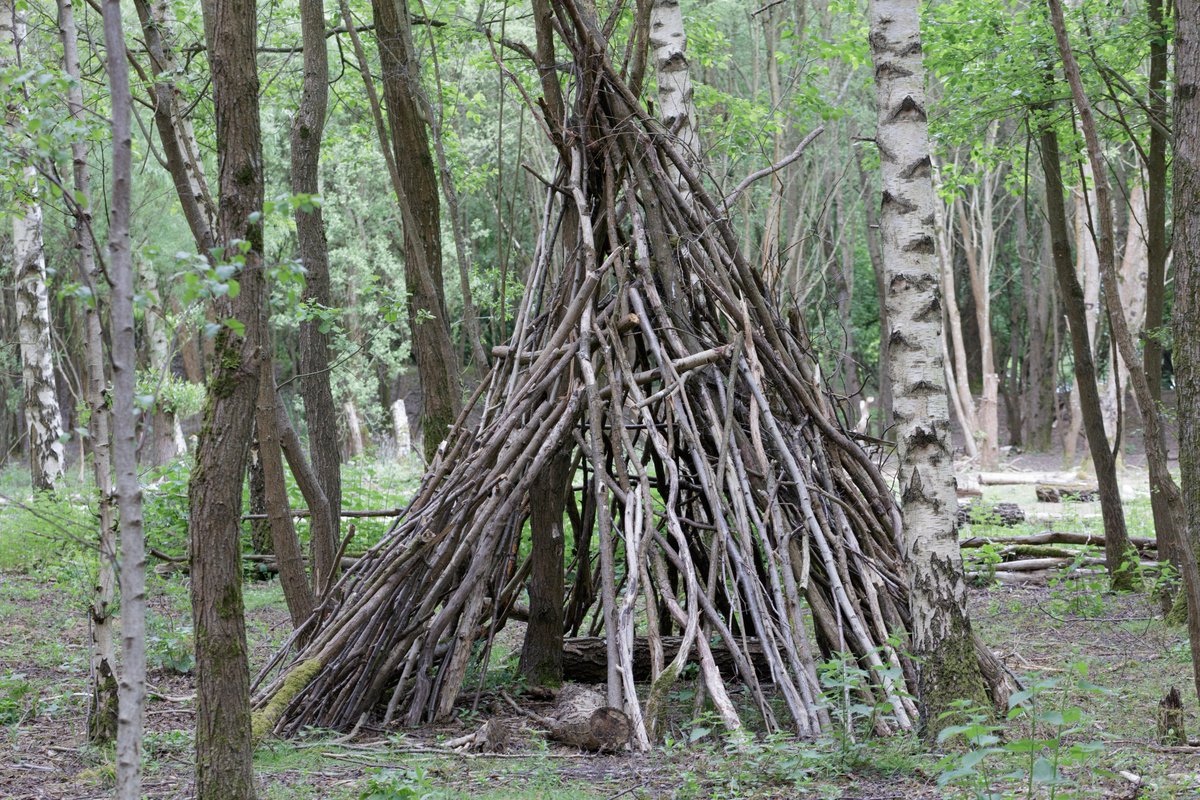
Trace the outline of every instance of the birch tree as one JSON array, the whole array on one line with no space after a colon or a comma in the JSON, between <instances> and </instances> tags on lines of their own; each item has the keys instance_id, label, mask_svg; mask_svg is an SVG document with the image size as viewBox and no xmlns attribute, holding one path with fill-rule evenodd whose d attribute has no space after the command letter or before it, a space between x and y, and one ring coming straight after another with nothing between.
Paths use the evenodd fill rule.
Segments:
<instances>
[{"instance_id":1,"label":"birch tree","mask_svg":"<svg viewBox=\"0 0 1200 800\"><path fill-rule=\"evenodd\" d=\"M38 200L37 167L31 161L22 169L23 184L17 210L12 219L15 296L15 306L22 374L24 412L28 434L29 454L32 483L35 490L52 491L63 475L65 464L62 423L54 370L45 261L42 234L42 210ZM10 0L0 0L0 70L22 66L21 55L26 33L22 11ZM20 100L6 108L5 134L11 136L23 114Z\"/></svg>"},{"instance_id":2,"label":"birch tree","mask_svg":"<svg viewBox=\"0 0 1200 800\"><path fill-rule=\"evenodd\" d=\"M924 734L932 739L946 722L939 717L955 700L966 699L982 704L986 699L966 606L967 592L955 528L957 503L949 436L949 413L943 361L942 316L933 225L934 202L917 3L913 0L874 0L870 6L870 42L875 69L878 118L876 141L882 159L881 232L886 279L894 417L899 460L904 555L910 592L912 650L919 663L918 688Z\"/></svg>"}]
</instances>

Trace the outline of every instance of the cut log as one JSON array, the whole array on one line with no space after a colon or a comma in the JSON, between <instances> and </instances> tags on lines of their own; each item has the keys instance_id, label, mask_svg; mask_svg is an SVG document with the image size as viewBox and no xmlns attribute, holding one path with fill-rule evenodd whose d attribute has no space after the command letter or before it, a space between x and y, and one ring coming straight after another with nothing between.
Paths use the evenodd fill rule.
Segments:
<instances>
[{"instance_id":1,"label":"cut log","mask_svg":"<svg viewBox=\"0 0 1200 800\"><path fill-rule=\"evenodd\" d=\"M982 524L1010 527L1026 522L1026 514L1018 503L1004 502L989 507L985 507L978 503L971 503L960 505L958 513L958 525L961 526L976 521Z\"/></svg>"},{"instance_id":2,"label":"cut log","mask_svg":"<svg viewBox=\"0 0 1200 800\"><path fill-rule=\"evenodd\" d=\"M1050 503L1071 502L1093 502L1099 500L1099 490L1095 484L1079 483L1064 483L1060 484L1040 483L1035 486L1035 492L1038 502Z\"/></svg>"},{"instance_id":3,"label":"cut log","mask_svg":"<svg viewBox=\"0 0 1200 800\"><path fill-rule=\"evenodd\" d=\"M605 639L601 637L579 637L563 640L563 680L583 683L604 683L607 678L607 652ZM634 643L634 680L641 682L650 680L651 657L648 639L644 637L636 637ZM758 679L770 681L769 663L759 642L753 639L744 639L740 642L743 652L752 660ZM737 677L737 670L733 656L725 645L714 643L711 647L713 658L721 674L726 678ZM665 662L670 662L677 654L681 641L681 636L662 637ZM695 652L689 662L696 663Z\"/></svg>"},{"instance_id":4,"label":"cut log","mask_svg":"<svg viewBox=\"0 0 1200 800\"><path fill-rule=\"evenodd\" d=\"M549 716L538 714L521 706L505 692L500 694L514 711L530 719L548 731L549 739L594 752L609 752L624 749L630 742L632 727L629 717L621 710L607 705L606 699L596 691L577 684L567 684L558 693L556 705Z\"/></svg>"},{"instance_id":5,"label":"cut log","mask_svg":"<svg viewBox=\"0 0 1200 800\"><path fill-rule=\"evenodd\" d=\"M1077 481L1079 475L1069 472L1056 473L1048 472L980 472L978 478L979 483L985 485L1032 485L1041 483L1062 484L1067 484Z\"/></svg>"},{"instance_id":6,"label":"cut log","mask_svg":"<svg viewBox=\"0 0 1200 800\"><path fill-rule=\"evenodd\" d=\"M1074 545L1090 545L1103 549L1105 542L1104 536L1100 535L1073 532L1053 531L1045 531L1040 533L1023 536L1007 537L971 537L960 542L960 548L975 548L990 544L1003 546L1024 544L1029 545L1051 544ZM1129 537L1130 544L1142 551L1156 550L1156 543L1154 539L1146 537Z\"/></svg>"}]
</instances>

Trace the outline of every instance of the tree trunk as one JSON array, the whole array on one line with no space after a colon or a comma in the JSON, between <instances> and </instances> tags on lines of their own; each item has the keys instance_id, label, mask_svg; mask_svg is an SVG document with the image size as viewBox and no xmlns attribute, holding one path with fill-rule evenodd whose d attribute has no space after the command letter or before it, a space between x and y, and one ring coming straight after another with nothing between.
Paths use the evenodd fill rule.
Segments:
<instances>
[{"instance_id":1,"label":"tree trunk","mask_svg":"<svg viewBox=\"0 0 1200 800\"><path fill-rule=\"evenodd\" d=\"M192 604L196 649L196 795L199 800L247 800L254 797L247 652L243 606L239 525L245 457L250 438L266 331L262 242L263 175L256 61L256 0L204 0L202 10L213 85L220 192L218 230L226 261L238 259L240 292L234 300L222 300L218 317L238 319L241 331L226 325L216 334L214 368L189 488ZM245 252L239 254L236 241L247 243Z\"/></svg>"},{"instance_id":2,"label":"tree trunk","mask_svg":"<svg viewBox=\"0 0 1200 800\"><path fill-rule=\"evenodd\" d=\"M945 349L945 355L953 352L953 361L944 361L944 373L948 390L952 395L956 412L963 430L965 452L972 458L978 457L979 451L976 435L980 430L974 400L971 396L961 317L959 312L953 268L953 237L945 217L946 213L953 213L958 201L952 200L948 210L944 213L941 201L934 196L933 225L935 234L943 302L946 316L946 325L941 337L949 342Z\"/></svg>"},{"instance_id":3,"label":"tree trunk","mask_svg":"<svg viewBox=\"0 0 1200 800\"><path fill-rule=\"evenodd\" d=\"M310 460L326 499L329 518L325 527L315 526L309 536L315 574L325 576L336 574L336 566L329 561L338 549L341 500L340 449L338 442L337 413L330 384L330 356L328 336L321 329L326 323L319 313L303 319L300 325L300 393L304 403L308 432ZM291 171L292 191L297 194L316 195L319 191L319 156L326 116L328 92L328 65L323 0L301 0L300 9L304 56L304 75L300 107L293 121L291 133ZM306 282L302 299L320 313L333 308L325 227L320 204L297 207L294 215L300 258L306 270ZM329 541L317 542L317 535L326 537Z\"/></svg>"},{"instance_id":4,"label":"tree trunk","mask_svg":"<svg viewBox=\"0 0 1200 800\"><path fill-rule=\"evenodd\" d=\"M71 243L76 252L79 282L90 291L88 299L79 303L84 320L85 372L85 399L89 413L88 435L91 445L97 502L99 558L96 584L90 610L91 624L90 696L88 711L88 740L95 744L107 743L117 738L118 700L112 607L114 599L116 554L116 514L111 466L110 435L111 416L105 397L107 381L99 292L102 277L96 263L90 199L90 175L87 159L87 145L81 140L71 144L75 203L71 205L76 220ZM68 105L72 119L77 124L83 124L85 114L78 49L78 35L71 1L58 0L59 32L63 47L64 69L73 80L68 89Z\"/></svg>"},{"instance_id":5,"label":"tree trunk","mask_svg":"<svg viewBox=\"0 0 1200 800\"><path fill-rule=\"evenodd\" d=\"M1185 526L1179 528L1173 546L1181 562L1188 602L1188 627L1197 692L1200 696L1200 583L1197 577L1196 554L1200 539L1200 4L1194 0L1177 0L1176 31L1174 197L1175 282L1174 339L1173 361L1176 375L1181 474Z\"/></svg>"},{"instance_id":6,"label":"tree trunk","mask_svg":"<svg viewBox=\"0 0 1200 800\"><path fill-rule=\"evenodd\" d=\"M314 595L305 572L304 560L289 508L280 445L276 404L277 397L271 359L264 357L261 362L255 417L266 511L270 528L270 534L281 584L294 630L306 621L314 608ZM313 559L314 576L330 574L328 564L323 568ZM319 526L313 525L314 533L320 530Z\"/></svg>"},{"instance_id":7,"label":"tree trunk","mask_svg":"<svg viewBox=\"0 0 1200 800\"><path fill-rule=\"evenodd\" d=\"M1065 70L1079 116L1095 178L1099 223L1099 242L1100 268L1108 288L1105 297L1112 334L1128 373L1144 422L1144 444L1152 491L1163 494L1169 513L1166 520L1172 529L1168 537L1174 540L1184 524L1181 494L1170 473L1162 414L1151 394L1130 330L1121 296L1115 261L1112 209L1106 163L1103 156L1092 109L1084 90L1079 68L1069 43L1061 6L1058 0L1049 0L1051 15ZM1132 588L1133 576L1125 572L1119 581L1116 571L1124 561L1127 543L1122 542L1106 547L1106 560L1115 588ZM1192 577L1188 570L1184 576L1187 581ZM1200 594L1200 585L1194 589Z\"/></svg>"},{"instance_id":8,"label":"tree trunk","mask_svg":"<svg viewBox=\"0 0 1200 800\"><path fill-rule=\"evenodd\" d=\"M530 490L531 571L529 590L529 619L520 660L520 671L530 686L561 684L563 676L562 654L564 626L563 608L564 594L564 517L567 492L571 490L570 452L566 448L549 462Z\"/></svg>"},{"instance_id":9,"label":"tree trunk","mask_svg":"<svg viewBox=\"0 0 1200 800\"><path fill-rule=\"evenodd\" d=\"M426 126L421 116L414 85L421 77L405 18L409 14L407 0L373 0L372 5L379 51L383 93L391 136L392 157L398 179L397 193L404 224L405 271L409 300L407 307L417 367L423 394L422 424L425 457L430 462L462 407L457 354L451 338L443 291L439 192Z\"/></svg>"},{"instance_id":10,"label":"tree trunk","mask_svg":"<svg viewBox=\"0 0 1200 800\"><path fill-rule=\"evenodd\" d=\"M146 571L141 492L137 471L135 400L137 357L134 326L134 272L130 236L132 209L132 103L120 0L105 0L102 11L112 114L112 139L110 212L108 224L108 274L112 282L111 339L113 382L113 460L119 516L121 559L120 573L121 607L122 663L117 741L116 794L118 800L140 800L145 694L145 620L146 612L145 575Z\"/></svg>"},{"instance_id":11,"label":"tree trunk","mask_svg":"<svg viewBox=\"0 0 1200 800\"><path fill-rule=\"evenodd\" d=\"M939 716L964 698L982 704L986 697L966 607L967 591L955 529L957 504L949 435L949 413L942 359L942 315L933 225L934 202L917 4L914 0L874 0L870 5L870 41L875 68L878 111L877 141L882 171L881 234L887 279L889 331L903 524L903 553L908 574L912 649L918 663L918 686L923 734L932 741L948 722Z\"/></svg>"},{"instance_id":12,"label":"tree trunk","mask_svg":"<svg viewBox=\"0 0 1200 800\"><path fill-rule=\"evenodd\" d=\"M16 189L18 208L12 216L12 225L16 316L22 372L24 414L29 444L29 459L32 484L35 491L53 491L65 470L65 449L62 441L63 429L53 366L48 292L46 285L46 269L42 235L42 211L38 199L37 168L31 164L23 168L20 188ZM0 69L22 66L22 54L26 32L22 11L16 8L11 0L0 0L0 36L4 41L4 54L0 54ZM22 109L11 109L5 128L11 131L14 119L20 119Z\"/></svg>"},{"instance_id":13,"label":"tree trunk","mask_svg":"<svg viewBox=\"0 0 1200 800\"><path fill-rule=\"evenodd\" d=\"M150 454L146 461L156 466L168 463L178 456L181 451L177 449L176 428L178 423L175 409L166 402L160 390L174 379L171 366L170 344L165 327L163 304L158 289L157 278L153 267L148 267L143 276L144 292L150 303L142 317L148 353L149 371L156 388L156 396L151 418Z\"/></svg>"},{"instance_id":14,"label":"tree trunk","mask_svg":"<svg viewBox=\"0 0 1200 800\"><path fill-rule=\"evenodd\" d=\"M1150 127L1146 161L1146 222L1147 256L1146 301L1143 343L1143 366L1151 394L1156 404L1161 402L1163 353L1162 342L1165 289L1165 277L1168 248L1166 221L1168 197L1166 108L1169 34L1163 26L1163 0L1148 0L1148 16L1151 27L1148 114L1153 117ZM1151 502L1156 532L1168 530L1169 514L1165 497L1152 491ZM1159 537L1159 556L1180 568L1182 555L1173 549L1172 538L1164 534Z\"/></svg>"},{"instance_id":15,"label":"tree trunk","mask_svg":"<svg viewBox=\"0 0 1200 800\"><path fill-rule=\"evenodd\" d=\"M1097 478L1105 530L1106 554L1111 553L1117 558L1110 576L1115 583L1119 583L1121 574L1114 569L1121 563L1128 539L1113 454L1108 445L1101 411L1083 290L1079 282L1071 259L1057 134L1047 121L1043 121L1039 134L1040 155L1046 184L1046 207L1058 287L1071 336L1076 394Z\"/></svg>"}]
</instances>

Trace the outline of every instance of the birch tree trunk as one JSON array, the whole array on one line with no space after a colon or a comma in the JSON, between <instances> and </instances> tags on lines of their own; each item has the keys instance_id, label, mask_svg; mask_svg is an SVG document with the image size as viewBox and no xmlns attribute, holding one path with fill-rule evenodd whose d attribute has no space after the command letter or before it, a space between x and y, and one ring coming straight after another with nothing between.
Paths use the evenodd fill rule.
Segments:
<instances>
[{"instance_id":1,"label":"birch tree trunk","mask_svg":"<svg viewBox=\"0 0 1200 800\"><path fill-rule=\"evenodd\" d=\"M107 384L99 292L103 278L96 264L90 202L90 175L85 141L73 141L71 145L75 202L72 207L75 219L72 246L76 252L79 281L90 293L88 299L80 303L84 320L85 374L85 400L89 413L87 428L93 457L93 472L97 495L98 537L100 557L90 611L91 648L88 720L88 741L99 744L112 741L117 735L118 701L112 606L114 601L116 553L116 514L110 452L110 414L105 395ZM73 121L82 125L85 119L78 48L78 33L70 0L58 0L58 19L65 71L73 80L68 89L68 108Z\"/></svg>"},{"instance_id":2,"label":"birch tree trunk","mask_svg":"<svg viewBox=\"0 0 1200 800\"><path fill-rule=\"evenodd\" d=\"M112 282L111 338L113 379L113 461L120 518L122 666L117 738L117 800L141 800L142 741L146 690L145 627L146 604L145 575L146 571L141 492L137 472L135 391L137 359L134 325L134 275L130 236L132 208L132 103L120 0L104 0L102 11L112 114L112 182L108 234L109 275Z\"/></svg>"},{"instance_id":3,"label":"birch tree trunk","mask_svg":"<svg viewBox=\"0 0 1200 800\"><path fill-rule=\"evenodd\" d=\"M1174 128L1176 136L1174 163L1174 221L1176 300L1174 319L1174 363L1176 372L1181 474L1186 527L1179 530L1175 545L1185 574L1195 569L1197 546L1200 542L1200 3L1195 0L1177 0ZM1200 600L1190 583L1187 588L1189 634L1196 688L1200 696Z\"/></svg>"},{"instance_id":4,"label":"birch tree trunk","mask_svg":"<svg viewBox=\"0 0 1200 800\"><path fill-rule=\"evenodd\" d=\"M53 491L65 468L65 449L62 440L63 430L53 365L46 269L42 236L42 212L38 197L36 166L28 165L23 169L20 206L12 219L16 319L21 363L24 411L29 444L29 455L32 484L35 491ZM21 53L25 37L25 22L12 0L0 0L0 69L21 65ZM23 113L21 107L8 108L5 129L10 133Z\"/></svg>"},{"instance_id":5,"label":"birch tree trunk","mask_svg":"<svg viewBox=\"0 0 1200 800\"><path fill-rule=\"evenodd\" d=\"M902 543L909 584L912 648L919 665L918 685L923 734L932 741L947 722L938 717L959 699L987 702L966 605L967 591L955 528L957 504L949 435L949 414L942 356L942 313L933 225L934 202L917 3L913 0L872 0L869 13L870 41L875 69L878 112L877 144L880 152L883 187L881 202L881 234L887 279L890 352L903 525Z\"/></svg>"}]
</instances>

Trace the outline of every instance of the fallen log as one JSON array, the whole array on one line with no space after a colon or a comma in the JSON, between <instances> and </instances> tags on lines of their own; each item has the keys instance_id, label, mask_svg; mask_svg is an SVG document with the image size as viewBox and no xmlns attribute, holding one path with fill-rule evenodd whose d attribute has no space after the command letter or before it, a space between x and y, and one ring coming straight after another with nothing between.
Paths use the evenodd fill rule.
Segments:
<instances>
[{"instance_id":1,"label":"fallen log","mask_svg":"<svg viewBox=\"0 0 1200 800\"><path fill-rule=\"evenodd\" d=\"M1104 535L1050 530L1042 533L1010 537L973 537L960 541L960 548L975 548L990 544L1003 546L1023 544L1032 545L1049 544L1072 545L1090 545L1103 549L1105 542ZM1155 550L1158 546L1153 538L1130 536L1129 543L1139 550Z\"/></svg>"},{"instance_id":2,"label":"fallen log","mask_svg":"<svg viewBox=\"0 0 1200 800\"><path fill-rule=\"evenodd\" d=\"M152 551L151 554L164 562L155 567L155 572L161 575L169 575L177 572L185 574L190 573L190 563L187 558L171 556L160 551ZM278 566L276 556L267 554L243 554L242 558L244 570L249 565L263 573L278 574ZM341 569L347 569L353 566L359 559L355 556L342 556L340 560ZM304 559L306 570L309 564L308 559Z\"/></svg>"},{"instance_id":3,"label":"fallen log","mask_svg":"<svg viewBox=\"0 0 1200 800\"><path fill-rule=\"evenodd\" d=\"M1076 562L1076 558L1031 558L1005 562L997 565L997 571L1001 571L1001 566L1005 572L1022 572L1061 569ZM1106 563L1104 558L1096 557L1090 557L1077 560L1080 565L1102 566ZM1156 569L1160 566L1159 562L1145 561L1140 561L1138 567L1145 569Z\"/></svg>"},{"instance_id":4,"label":"fallen log","mask_svg":"<svg viewBox=\"0 0 1200 800\"><path fill-rule=\"evenodd\" d=\"M1079 483L1040 483L1035 486L1035 492L1038 502L1049 503L1072 502L1093 502L1099 499L1099 490L1095 484Z\"/></svg>"},{"instance_id":5,"label":"fallen log","mask_svg":"<svg viewBox=\"0 0 1200 800\"><path fill-rule=\"evenodd\" d=\"M1032 485L1041 483L1062 484L1072 483L1078 480L1078 474L1071 472L981 472L978 476L978 482L983 485Z\"/></svg>"},{"instance_id":6,"label":"fallen log","mask_svg":"<svg viewBox=\"0 0 1200 800\"><path fill-rule=\"evenodd\" d=\"M604 637L578 637L565 639L563 645L563 680L582 683L604 683L607 678L607 646ZM645 637L635 637L633 651L633 669L634 679L639 682L650 681L651 663L649 640ZM740 639L739 643L743 652L751 660L758 678L769 681L771 675L769 662L760 643L754 639ZM723 643L715 643L710 646L714 661L721 675L727 678L738 676L734 655ZM665 663L670 663L680 648L681 636L662 637ZM699 663L694 649L688 663Z\"/></svg>"}]
</instances>

